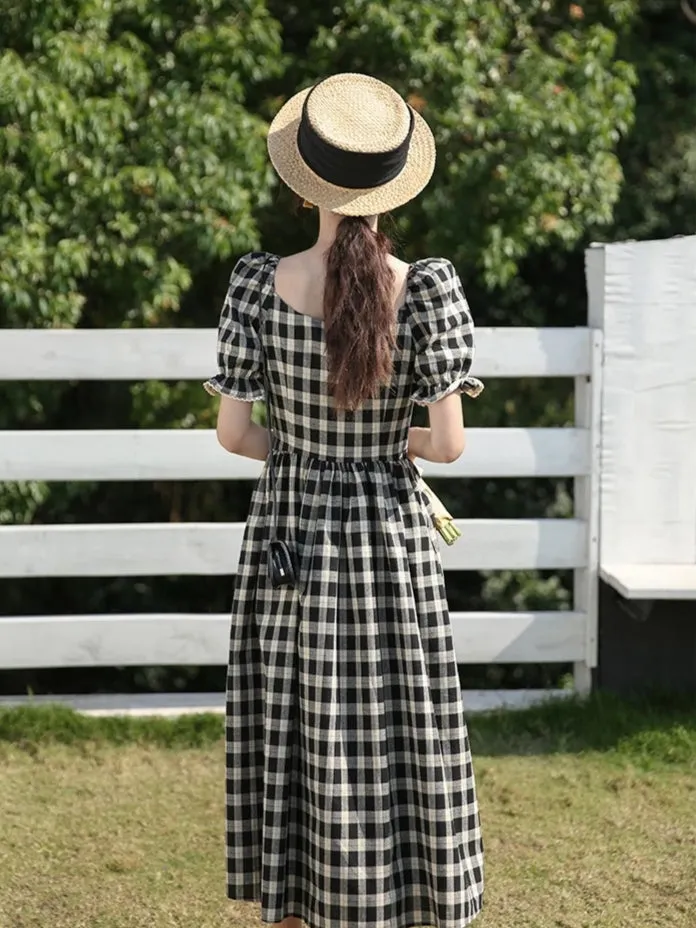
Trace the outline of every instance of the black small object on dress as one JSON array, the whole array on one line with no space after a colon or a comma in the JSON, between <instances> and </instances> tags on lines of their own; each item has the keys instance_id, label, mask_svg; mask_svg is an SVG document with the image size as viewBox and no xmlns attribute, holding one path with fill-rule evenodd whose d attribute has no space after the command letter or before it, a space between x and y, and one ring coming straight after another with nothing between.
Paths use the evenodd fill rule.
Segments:
<instances>
[{"instance_id":1,"label":"black small object on dress","mask_svg":"<svg viewBox=\"0 0 696 928\"><path fill-rule=\"evenodd\" d=\"M273 422L271 404L271 393L268 376L265 352L263 352L263 374L265 386L265 397L268 421L269 444L268 465L273 498L273 521L268 549L268 567L271 583L274 588L285 586L296 587L298 578L295 560L292 552L287 543L277 537L277 516L278 512L277 483L274 460Z\"/></svg>"}]
</instances>

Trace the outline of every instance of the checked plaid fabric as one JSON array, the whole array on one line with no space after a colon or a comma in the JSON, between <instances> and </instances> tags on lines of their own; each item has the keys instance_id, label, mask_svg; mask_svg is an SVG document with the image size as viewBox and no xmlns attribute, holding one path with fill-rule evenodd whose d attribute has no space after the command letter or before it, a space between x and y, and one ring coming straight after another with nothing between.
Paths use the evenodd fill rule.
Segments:
<instances>
[{"instance_id":1,"label":"checked plaid fabric","mask_svg":"<svg viewBox=\"0 0 696 928\"><path fill-rule=\"evenodd\" d=\"M459 278L450 262L436 257L411 264L405 301L399 309L393 383L355 413L334 412L326 385L323 321L294 310L275 293L274 275L279 256L251 252L235 265L221 314L218 343L219 372L204 384L206 390L248 401L264 398L263 354L265 350L275 420L278 535L296 551L300 565L300 587L272 589L267 573L266 552L272 514L272 494L265 466L252 495L233 594L226 702L226 812L227 896L261 903L261 920L274 923L295 914L310 928L462 928L475 919L483 904L483 847L473 766L437 540L425 495L416 489L417 472L405 453L414 403L429 404L453 391L476 394L482 385L468 375L473 355L473 324Z\"/></svg>"}]
</instances>

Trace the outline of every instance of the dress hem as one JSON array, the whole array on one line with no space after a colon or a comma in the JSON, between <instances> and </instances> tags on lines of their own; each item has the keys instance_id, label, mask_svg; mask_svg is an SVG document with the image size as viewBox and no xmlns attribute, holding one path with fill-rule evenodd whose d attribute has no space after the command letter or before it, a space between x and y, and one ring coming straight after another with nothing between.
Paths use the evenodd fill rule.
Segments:
<instances>
[{"instance_id":1,"label":"dress hem","mask_svg":"<svg viewBox=\"0 0 696 928\"><path fill-rule=\"evenodd\" d=\"M269 925L278 924L286 918L293 917L300 919L309 928L326 928L327 918L323 925L319 923L315 924L307 919L305 915L299 911L287 911L277 919L267 920L260 916L259 920L264 924ZM477 901L473 904L470 913L464 916L463 920L457 922L457 928L465 928L475 920L483 912L483 894L477 896ZM405 921L396 923L392 928L442 928L442 923L437 921ZM232 894L228 888L227 895L228 900L251 902L261 904L258 894L253 892L249 895L242 893ZM360 928L368 928L370 927L361 923Z\"/></svg>"}]
</instances>

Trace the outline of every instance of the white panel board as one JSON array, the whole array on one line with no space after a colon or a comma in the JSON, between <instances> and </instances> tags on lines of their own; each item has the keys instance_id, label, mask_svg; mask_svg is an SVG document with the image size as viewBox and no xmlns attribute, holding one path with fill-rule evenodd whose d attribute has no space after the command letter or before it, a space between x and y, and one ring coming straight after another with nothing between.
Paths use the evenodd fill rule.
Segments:
<instances>
[{"instance_id":1,"label":"white panel board","mask_svg":"<svg viewBox=\"0 0 696 928\"><path fill-rule=\"evenodd\" d=\"M230 615L150 614L110 615L0 617L0 665L3 669L148 665L223 665L228 660Z\"/></svg>"},{"instance_id":2,"label":"white panel board","mask_svg":"<svg viewBox=\"0 0 696 928\"><path fill-rule=\"evenodd\" d=\"M580 612L489 612L471 613L455 612L451 613L453 641L459 663L557 663L578 661L584 654L586 616Z\"/></svg>"},{"instance_id":3,"label":"white panel board","mask_svg":"<svg viewBox=\"0 0 696 928\"><path fill-rule=\"evenodd\" d=\"M590 330L584 327L538 329L515 327L476 328L476 356L472 373L480 377L573 377L590 373Z\"/></svg>"},{"instance_id":4,"label":"white panel board","mask_svg":"<svg viewBox=\"0 0 696 928\"><path fill-rule=\"evenodd\" d=\"M135 615L37 616L0 618L0 666L4 669L146 665L224 665L228 660L230 615L145 614ZM451 616L454 646L459 663L572 662L584 653L584 615L570 612L531 613L473 613L453 612Z\"/></svg>"},{"instance_id":5,"label":"white panel board","mask_svg":"<svg viewBox=\"0 0 696 928\"><path fill-rule=\"evenodd\" d=\"M216 331L212 329L167 329L37 330L0 330L0 380L203 380L216 371ZM534 329L517 327L479 328L476 332L476 357L473 373L480 377L521 377L526 376L573 377L590 372L590 331L585 328Z\"/></svg>"},{"instance_id":6,"label":"white panel board","mask_svg":"<svg viewBox=\"0 0 696 928\"><path fill-rule=\"evenodd\" d=\"M627 599L665 600L696 600L696 565L678 564L636 564L621 565L611 564L602 566L601 573L602 578Z\"/></svg>"},{"instance_id":7,"label":"white panel board","mask_svg":"<svg viewBox=\"0 0 696 928\"><path fill-rule=\"evenodd\" d=\"M25 706L39 706L49 704L63 705L89 716L117 716L174 718L184 715L207 713L223 715L225 711L225 692L207 693L92 694L88 695L26 696L0 696L0 707ZM562 699L571 698L575 695L573 689L548 689L464 690L462 694L466 714L502 709L522 709Z\"/></svg>"},{"instance_id":8,"label":"white panel board","mask_svg":"<svg viewBox=\"0 0 696 928\"><path fill-rule=\"evenodd\" d=\"M150 329L38 330L4 330L0 332L0 380L141 380L152 379L203 380L216 371L216 329Z\"/></svg>"},{"instance_id":9,"label":"white panel board","mask_svg":"<svg viewBox=\"0 0 696 928\"><path fill-rule=\"evenodd\" d=\"M604 378L602 425L601 519L602 530L600 559L602 564L696 564L696 235L662 241L621 243L604 246L605 271L603 300Z\"/></svg>"},{"instance_id":10,"label":"white panel board","mask_svg":"<svg viewBox=\"0 0 696 928\"><path fill-rule=\"evenodd\" d=\"M19 526L0 526L0 577L207 575L229 575L236 571L245 523L141 523L137 524ZM575 520L455 520L464 536L451 547L440 544L443 567L448 570L527 569L557 569L583 567L587 563L586 524Z\"/></svg>"},{"instance_id":11,"label":"white panel board","mask_svg":"<svg viewBox=\"0 0 696 928\"><path fill-rule=\"evenodd\" d=\"M263 463L223 451L217 441L214 430L180 430L55 431L0 431L0 480L78 481L83 480L151 480L256 479L261 473ZM455 463L444 465L422 462L425 476L508 477L550 476L555 477L583 475L589 472L590 434L588 430L564 428L534 429L471 429L467 431L467 449Z\"/></svg>"}]
</instances>

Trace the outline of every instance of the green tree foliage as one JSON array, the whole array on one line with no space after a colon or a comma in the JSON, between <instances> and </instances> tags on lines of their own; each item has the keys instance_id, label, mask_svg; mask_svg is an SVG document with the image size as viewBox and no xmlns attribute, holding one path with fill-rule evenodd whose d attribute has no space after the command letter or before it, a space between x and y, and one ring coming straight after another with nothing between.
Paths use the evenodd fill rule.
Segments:
<instances>
[{"instance_id":1,"label":"green tree foliage","mask_svg":"<svg viewBox=\"0 0 696 928\"><path fill-rule=\"evenodd\" d=\"M228 259L258 240L254 211L268 197L270 176L265 157L265 122L245 107L246 86L279 72L279 27L260 0L185 3L162 0L76 0L53 3L33 0L15 5L3 24L3 52L0 58L0 263L0 294L5 325L47 326L161 324L177 309L195 274L204 273L215 259Z\"/></svg>"},{"instance_id":2,"label":"green tree foliage","mask_svg":"<svg viewBox=\"0 0 696 928\"><path fill-rule=\"evenodd\" d=\"M626 179L615 212L615 224L609 229L596 230L596 238L605 239L608 234L616 238L647 239L694 233L696 224L696 22L688 19L677 5L665 0L649 0L641 5L642 15L634 21L633 28L622 35L618 53L634 62L639 79L634 131L620 144L619 152ZM691 8L696 11L696 4L691 0Z\"/></svg>"}]
</instances>

